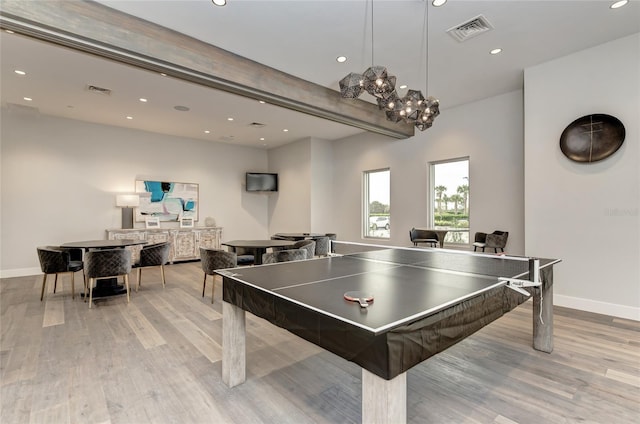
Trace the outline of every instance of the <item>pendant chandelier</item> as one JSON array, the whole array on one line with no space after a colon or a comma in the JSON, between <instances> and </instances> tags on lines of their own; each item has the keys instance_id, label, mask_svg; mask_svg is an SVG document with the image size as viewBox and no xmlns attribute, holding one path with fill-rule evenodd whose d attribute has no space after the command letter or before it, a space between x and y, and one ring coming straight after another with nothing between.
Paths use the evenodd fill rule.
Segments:
<instances>
[{"instance_id":1,"label":"pendant chandelier","mask_svg":"<svg viewBox=\"0 0 640 424\"><path fill-rule=\"evenodd\" d=\"M396 77L388 74L386 67L373 65L374 61L374 29L373 0L371 0L371 24L372 66L361 74L351 72L339 82L341 95L343 98L352 99L358 98L364 90L376 98L379 109L384 111L387 119L393 122L406 122L412 124L421 131L431 127L435 118L439 115L439 101L432 96L424 97L421 91L409 89L404 97L399 97L395 89ZM425 88L428 92L428 2L425 1L424 27L425 37Z\"/></svg>"}]
</instances>

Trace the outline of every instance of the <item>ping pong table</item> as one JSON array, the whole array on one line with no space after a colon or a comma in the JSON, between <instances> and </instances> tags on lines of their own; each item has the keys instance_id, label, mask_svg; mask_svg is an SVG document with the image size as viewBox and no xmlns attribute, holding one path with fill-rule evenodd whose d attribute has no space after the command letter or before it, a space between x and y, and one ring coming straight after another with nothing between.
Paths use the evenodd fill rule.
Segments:
<instances>
[{"instance_id":1,"label":"ping pong table","mask_svg":"<svg viewBox=\"0 0 640 424\"><path fill-rule=\"evenodd\" d=\"M490 255L430 248L395 248L354 243L334 242L335 255L325 258L215 271L223 277L223 343L222 376L226 386L233 387L245 381L246 347L245 311L254 314L362 367L362 423L406 423L406 372L415 365L459 342L533 296L533 348L550 353L553 348L553 265L560 260ZM363 304L346 300L346 292L370 293L374 299Z\"/></svg>"}]
</instances>

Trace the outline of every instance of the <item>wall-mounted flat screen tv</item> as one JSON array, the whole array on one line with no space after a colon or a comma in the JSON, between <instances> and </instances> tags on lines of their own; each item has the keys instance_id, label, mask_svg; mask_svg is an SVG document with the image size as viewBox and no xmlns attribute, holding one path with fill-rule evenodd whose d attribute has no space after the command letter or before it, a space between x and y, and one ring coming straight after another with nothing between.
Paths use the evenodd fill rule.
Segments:
<instances>
[{"instance_id":1,"label":"wall-mounted flat screen tv","mask_svg":"<svg viewBox=\"0 0 640 424\"><path fill-rule=\"evenodd\" d=\"M278 174L274 173L268 173L246 172L246 191L253 192L257 191L278 192Z\"/></svg>"}]
</instances>

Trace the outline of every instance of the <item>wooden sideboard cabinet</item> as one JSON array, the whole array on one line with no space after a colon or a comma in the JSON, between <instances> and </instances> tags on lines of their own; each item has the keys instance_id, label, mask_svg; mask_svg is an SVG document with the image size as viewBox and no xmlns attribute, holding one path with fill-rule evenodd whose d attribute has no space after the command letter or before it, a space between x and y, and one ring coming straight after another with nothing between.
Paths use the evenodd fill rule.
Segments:
<instances>
[{"instance_id":1,"label":"wooden sideboard cabinet","mask_svg":"<svg viewBox=\"0 0 640 424\"><path fill-rule=\"evenodd\" d=\"M145 240L150 244L169 241L171 245L169 257L169 262L174 262L200 259L199 248L202 247L220 249L221 247L222 227L196 227L192 228L124 229L110 229L106 230L108 240L126 239ZM143 245L131 246L132 252L132 258L135 264L139 258L139 252Z\"/></svg>"}]
</instances>

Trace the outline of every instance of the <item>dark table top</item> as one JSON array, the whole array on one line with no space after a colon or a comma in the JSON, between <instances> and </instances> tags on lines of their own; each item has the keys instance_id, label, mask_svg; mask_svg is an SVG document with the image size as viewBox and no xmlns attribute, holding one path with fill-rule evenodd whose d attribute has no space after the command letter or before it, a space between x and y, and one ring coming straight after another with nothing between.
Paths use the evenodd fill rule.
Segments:
<instances>
[{"instance_id":1,"label":"dark table top","mask_svg":"<svg viewBox=\"0 0 640 424\"><path fill-rule=\"evenodd\" d=\"M62 244L61 247L90 249L91 248L101 249L116 248L123 248L127 246L145 244L148 242L145 240L123 239L119 239L117 240L94 240L82 241L70 242Z\"/></svg>"}]
</instances>

